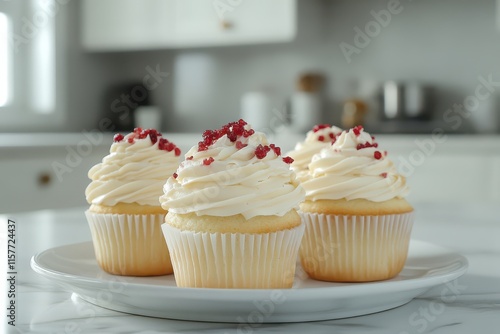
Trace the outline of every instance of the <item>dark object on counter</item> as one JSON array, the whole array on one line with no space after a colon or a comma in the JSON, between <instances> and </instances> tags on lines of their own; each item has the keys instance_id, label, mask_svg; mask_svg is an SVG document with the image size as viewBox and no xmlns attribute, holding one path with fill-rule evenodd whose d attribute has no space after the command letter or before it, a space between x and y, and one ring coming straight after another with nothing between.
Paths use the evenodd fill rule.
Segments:
<instances>
[{"instance_id":1,"label":"dark object on counter","mask_svg":"<svg viewBox=\"0 0 500 334\"><path fill-rule=\"evenodd\" d=\"M389 81L384 84L382 91L381 98L382 111L381 116L384 120L403 120L407 119L424 120L429 120L431 117L431 112L429 103L430 93L429 88L415 83L404 84L393 81Z\"/></svg>"},{"instance_id":2,"label":"dark object on counter","mask_svg":"<svg viewBox=\"0 0 500 334\"><path fill-rule=\"evenodd\" d=\"M104 116L110 119L114 127L114 131L131 131L134 127L134 112L138 107L150 105L150 101L149 90L141 83L133 83L129 84L122 84L109 87L104 96Z\"/></svg>"}]
</instances>

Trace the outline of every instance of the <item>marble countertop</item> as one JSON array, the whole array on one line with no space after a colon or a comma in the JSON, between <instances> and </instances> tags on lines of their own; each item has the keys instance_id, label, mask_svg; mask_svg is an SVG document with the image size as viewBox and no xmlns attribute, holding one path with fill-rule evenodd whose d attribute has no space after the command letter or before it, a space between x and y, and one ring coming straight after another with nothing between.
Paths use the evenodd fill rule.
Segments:
<instances>
[{"instance_id":1,"label":"marble countertop","mask_svg":"<svg viewBox=\"0 0 500 334\"><path fill-rule=\"evenodd\" d=\"M495 333L500 327L500 228L497 206L477 203L438 204L416 203L417 217L412 238L448 247L466 256L469 262L469 270L465 275L452 283L457 292L452 298L442 299L443 286L437 286L404 306L375 314L337 320L283 324L263 324L242 330L237 324L196 322L152 318L116 312L87 303L59 286L35 273L30 267L30 259L35 253L57 246L91 240L82 208L53 211L49 210L0 216L3 227L9 218L16 222L16 253L17 279L15 288L16 298L16 327L7 325L8 318L2 315L8 333L195 333L203 331L214 333L281 333L396 333L400 334L419 333ZM6 239L4 229L0 234L3 245ZM6 301L8 286L1 292ZM8 257L2 249L4 259Z\"/></svg>"}]
</instances>

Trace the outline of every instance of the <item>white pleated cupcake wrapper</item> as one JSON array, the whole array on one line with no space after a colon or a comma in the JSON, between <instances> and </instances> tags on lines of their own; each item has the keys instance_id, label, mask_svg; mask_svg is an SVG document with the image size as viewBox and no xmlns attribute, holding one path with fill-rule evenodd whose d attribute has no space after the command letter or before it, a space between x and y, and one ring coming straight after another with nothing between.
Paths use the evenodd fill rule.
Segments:
<instances>
[{"instance_id":1,"label":"white pleated cupcake wrapper","mask_svg":"<svg viewBox=\"0 0 500 334\"><path fill-rule=\"evenodd\" d=\"M304 269L311 277L325 280L358 281L385 279L383 275L388 275L392 272L401 270L406 260L413 222L414 213L375 216L329 215L299 212L306 227L300 251L301 264Z\"/></svg>"},{"instance_id":2,"label":"white pleated cupcake wrapper","mask_svg":"<svg viewBox=\"0 0 500 334\"><path fill-rule=\"evenodd\" d=\"M161 230L161 225L164 221L165 214L134 215L120 214L103 214L93 213L87 210L85 214L89 224L92 236L96 258L102 269L112 274L145 276L154 275L172 274L172 267L166 243Z\"/></svg>"},{"instance_id":3,"label":"white pleated cupcake wrapper","mask_svg":"<svg viewBox=\"0 0 500 334\"><path fill-rule=\"evenodd\" d=\"M297 256L304 231L304 223L293 229L261 234L245 234L196 232L180 230L165 223L162 227L171 257L177 286L182 287L237 288L290 288L293 283Z\"/></svg>"}]
</instances>

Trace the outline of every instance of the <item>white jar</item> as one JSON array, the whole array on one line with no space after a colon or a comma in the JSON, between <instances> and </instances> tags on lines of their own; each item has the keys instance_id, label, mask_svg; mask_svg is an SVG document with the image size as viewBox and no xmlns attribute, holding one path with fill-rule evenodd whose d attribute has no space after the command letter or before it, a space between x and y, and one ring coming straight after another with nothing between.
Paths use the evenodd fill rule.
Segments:
<instances>
[{"instance_id":1,"label":"white jar","mask_svg":"<svg viewBox=\"0 0 500 334\"><path fill-rule=\"evenodd\" d=\"M161 111L159 107L155 106L139 106L134 112L134 119L135 127L140 127L144 129L152 128L157 130L161 130Z\"/></svg>"},{"instance_id":2,"label":"white jar","mask_svg":"<svg viewBox=\"0 0 500 334\"><path fill-rule=\"evenodd\" d=\"M292 95L290 103L291 128L296 132L304 133L312 129L317 124L321 123L322 116L321 114L322 106L320 97L318 93L310 92L302 92L298 91Z\"/></svg>"},{"instance_id":3,"label":"white jar","mask_svg":"<svg viewBox=\"0 0 500 334\"><path fill-rule=\"evenodd\" d=\"M253 91L255 92L248 92L243 95L241 101L241 118L251 125L253 129L260 131L269 128L270 119L272 114L272 110L271 99L269 95L263 92Z\"/></svg>"}]
</instances>

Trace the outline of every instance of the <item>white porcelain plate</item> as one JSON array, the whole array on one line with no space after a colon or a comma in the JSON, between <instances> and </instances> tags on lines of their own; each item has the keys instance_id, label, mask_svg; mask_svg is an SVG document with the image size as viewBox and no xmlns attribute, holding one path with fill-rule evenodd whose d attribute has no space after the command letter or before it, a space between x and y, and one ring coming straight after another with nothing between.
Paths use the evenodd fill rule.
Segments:
<instances>
[{"instance_id":1,"label":"white porcelain plate","mask_svg":"<svg viewBox=\"0 0 500 334\"><path fill-rule=\"evenodd\" d=\"M272 290L181 288L176 287L173 275L146 278L115 276L107 274L98 267L91 242L75 244L49 249L34 256L31 261L32 268L38 273L58 283L88 302L107 308L128 313L155 317L186 320L221 322L248 323L300 322L343 318L373 313L397 307L406 303L435 286L457 278L465 273L468 265L466 258L447 249L420 241L411 241L406 265L400 275L391 280L367 283L332 283L312 280L298 267L293 289Z\"/></svg>"}]
</instances>

